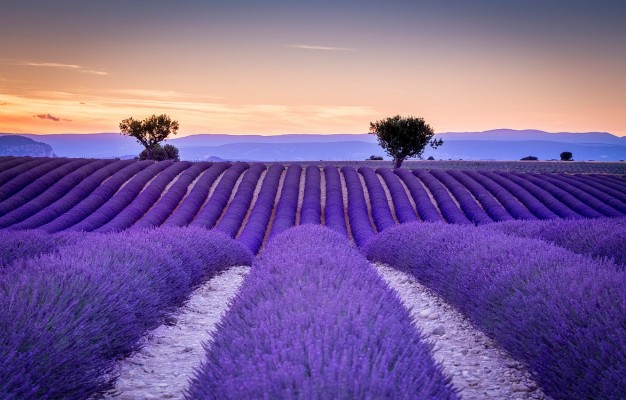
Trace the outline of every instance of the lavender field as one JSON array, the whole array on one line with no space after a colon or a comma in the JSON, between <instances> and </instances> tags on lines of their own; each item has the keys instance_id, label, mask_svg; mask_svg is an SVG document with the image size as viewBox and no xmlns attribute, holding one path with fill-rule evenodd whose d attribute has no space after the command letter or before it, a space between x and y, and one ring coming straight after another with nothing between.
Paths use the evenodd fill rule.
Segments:
<instances>
[{"instance_id":1,"label":"lavender field","mask_svg":"<svg viewBox=\"0 0 626 400\"><path fill-rule=\"evenodd\" d=\"M395 171L382 163L230 163L0 157L0 398L186 398L190 399L295 398L436 398L620 399L626 391L626 177L620 163L509 163L431 164L416 162ZM175 391L169 379L136 361L138 371L121 366L141 354L159 354L159 346L178 358L193 356L188 374L171 373L183 386ZM231 300L221 296L215 282L242 266L249 270ZM182 328L199 334L211 330L202 350L183 343ZM183 326L186 311L204 289L210 301L195 311L189 327ZM427 307L393 286L393 279L429 298ZM211 314L211 304L227 304L210 329L202 316ZM156 338L159 328L169 333Z\"/></svg>"}]
</instances>

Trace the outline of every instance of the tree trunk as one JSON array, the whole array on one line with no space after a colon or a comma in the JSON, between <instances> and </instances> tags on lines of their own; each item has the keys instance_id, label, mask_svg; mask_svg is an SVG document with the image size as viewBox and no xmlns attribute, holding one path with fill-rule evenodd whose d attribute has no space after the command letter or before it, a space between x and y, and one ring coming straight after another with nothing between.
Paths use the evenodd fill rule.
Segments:
<instances>
[{"instance_id":1,"label":"tree trunk","mask_svg":"<svg viewBox=\"0 0 626 400\"><path fill-rule=\"evenodd\" d=\"M151 160L153 159L152 148L150 147L146 147L146 160Z\"/></svg>"},{"instance_id":2,"label":"tree trunk","mask_svg":"<svg viewBox=\"0 0 626 400\"><path fill-rule=\"evenodd\" d=\"M400 168L402 163L404 160L404 159L399 157L395 157L393 161L394 161L394 168Z\"/></svg>"}]
</instances>

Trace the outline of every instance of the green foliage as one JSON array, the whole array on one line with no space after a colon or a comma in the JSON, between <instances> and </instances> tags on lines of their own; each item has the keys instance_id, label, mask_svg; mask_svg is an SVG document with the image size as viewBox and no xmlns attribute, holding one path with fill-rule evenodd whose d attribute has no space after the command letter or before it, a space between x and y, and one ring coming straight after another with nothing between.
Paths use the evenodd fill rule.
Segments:
<instances>
[{"instance_id":1,"label":"green foliage","mask_svg":"<svg viewBox=\"0 0 626 400\"><path fill-rule=\"evenodd\" d=\"M523 161L537 161L538 159L538 157L534 156L527 156L521 159Z\"/></svg>"},{"instance_id":2,"label":"green foliage","mask_svg":"<svg viewBox=\"0 0 626 400\"><path fill-rule=\"evenodd\" d=\"M383 160L383 157L381 156L372 155L367 159L370 160L375 161L379 161Z\"/></svg>"},{"instance_id":3,"label":"green foliage","mask_svg":"<svg viewBox=\"0 0 626 400\"><path fill-rule=\"evenodd\" d=\"M370 123L370 133L377 136L379 145L394 159L394 164L396 168L400 167L402 163L406 158L417 157L421 158L426 145L436 148L444 143L442 139L433 140L434 131L423 119L410 116L406 117L396 116Z\"/></svg>"},{"instance_id":4,"label":"green foliage","mask_svg":"<svg viewBox=\"0 0 626 400\"><path fill-rule=\"evenodd\" d=\"M155 150L155 146L172 134L176 135L179 128L178 122L172 120L165 114L153 115L141 121L136 120L131 117L122 121L119 125L121 134L133 137L146 148L146 159L155 159L153 153Z\"/></svg>"},{"instance_id":5,"label":"green foliage","mask_svg":"<svg viewBox=\"0 0 626 400\"><path fill-rule=\"evenodd\" d=\"M566 151L561 153L560 152L560 157L561 161L572 161L573 154L570 152Z\"/></svg>"},{"instance_id":6,"label":"green foliage","mask_svg":"<svg viewBox=\"0 0 626 400\"><path fill-rule=\"evenodd\" d=\"M430 156L426 159L430 161L434 161L436 159L432 156Z\"/></svg>"},{"instance_id":7,"label":"green foliage","mask_svg":"<svg viewBox=\"0 0 626 400\"><path fill-rule=\"evenodd\" d=\"M152 160L157 161L171 160L176 161L180 161L178 149L175 146L168 144L162 147L157 143L152 150ZM142 151L139 155L139 160L144 160L148 159L148 153L147 149Z\"/></svg>"}]
</instances>

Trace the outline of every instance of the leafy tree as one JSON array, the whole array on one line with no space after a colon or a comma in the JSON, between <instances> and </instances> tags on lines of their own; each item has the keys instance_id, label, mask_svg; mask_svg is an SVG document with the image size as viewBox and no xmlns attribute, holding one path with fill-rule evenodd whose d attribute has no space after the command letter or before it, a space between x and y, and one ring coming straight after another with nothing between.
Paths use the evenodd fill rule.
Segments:
<instances>
[{"instance_id":1,"label":"leafy tree","mask_svg":"<svg viewBox=\"0 0 626 400\"><path fill-rule=\"evenodd\" d=\"M566 152L568 151L560 153L560 157L561 161L571 161L573 156L574 155L570 152Z\"/></svg>"},{"instance_id":2,"label":"leafy tree","mask_svg":"<svg viewBox=\"0 0 626 400\"><path fill-rule=\"evenodd\" d=\"M179 154L179 150L175 146L168 144L162 147L159 143L153 147L152 152L152 160L157 161L171 160L176 161L180 161ZM147 160L147 149L144 149L139 155L139 160Z\"/></svg>"},{"instance_id":3,"label":"leafy tree","mask_svg":"<svg viewBox=\"0 0 626 400\"><path fill-rule=\"evenodd\" d=\"M434 161L436 159L432 156L430 156L426 159L430 161Z\"/></svg>"},{"instance_id":4,"label":"leafy tree","mask_svg":"<svg viewBox=\"0 0 626 400\"><path fill-rule=\"evenodd\" d=\"M379 145L394 159L394 168L399 168L404 160L411 157L417 157L421 158L426 145L436 148L443 144L443 139L433 140L434 131L423 119L410 116L406 117L396 116L370 123L370 133L377 136Z\"/></svg>"},{"instance_id":5,"label":"leafy tree","mask_svg":"<svg viewBox=\"0 0 626 400\"><path fill-rule=\"evenodd\" d=\"M521 159L523 161L537 161L538 159L538 157L534 156L527 156Z\"/></svg>"},{"instance_id":6,"label":"leafy tree","mask_svg":"<svg viewBox=\"0 0 626 400\"><path fill-rule=\"evenodd\" d=\"M153 115L141 121L130 118L123 120L119 125L121 134L133 137L141 144L145 147L146 155L146 159L154 159L153 153L156 145L168 138L170 134L176 135L179 128L178 122L172 120L165 114Z\"/></svg>"},{"instance_id":7,"label":"leafy tree","mask_svg":"<svg viewBox=\"0 0 626 400\"><path fill-rule=\"evenodd\" d=\"M367 159L370 160L375 161L379 161L383 160L383 157L381 156L372 155Z\"/></svg>"}]
</instances>

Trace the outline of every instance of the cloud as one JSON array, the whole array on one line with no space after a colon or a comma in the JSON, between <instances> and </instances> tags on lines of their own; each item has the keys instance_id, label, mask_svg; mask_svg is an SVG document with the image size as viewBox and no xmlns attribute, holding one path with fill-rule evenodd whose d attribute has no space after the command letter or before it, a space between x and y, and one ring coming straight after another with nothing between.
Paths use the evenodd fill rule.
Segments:
<instances>
[{"instance_id":1,"label":"cloud","mask_svg":"<svg viewBox=\"0 0 626 400\"><path fill-rule=\"evenodd\" d=\"M357 50L352 48L334 47L325 46L311 45L299 45L290 44L285 46L288 47L309 50L331 51L342 51L353 52Z\"/></svg>"},{"instance_id":2,"label":"cloud","mask_svg":"<svg viewBox=\"0 0 626 400\"><path fill-rule=\"evenodd\" d=\"M32 62L25 62L17 64L24 66L41 67L56 68L61 69L72 70L80 73L84 73L103 76L109 75L109 73L102 71L95 70L84 67L80 65L72 64L53 63L47 62L40 63Z\"/></svg>"},{"instance_id":3,"label":"cloud","mask_svg":"<svg viewBox=\"0 0 626 400\"><path fill-rule=\"evenodd\" d=\"M33 118L36 118L50 120L55 122L64 121L72 121L71 119L67 119L56 117L50 114L37 114L39 115L34 115Z\"/></svg>"}]
</instances>

